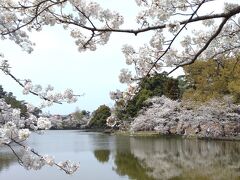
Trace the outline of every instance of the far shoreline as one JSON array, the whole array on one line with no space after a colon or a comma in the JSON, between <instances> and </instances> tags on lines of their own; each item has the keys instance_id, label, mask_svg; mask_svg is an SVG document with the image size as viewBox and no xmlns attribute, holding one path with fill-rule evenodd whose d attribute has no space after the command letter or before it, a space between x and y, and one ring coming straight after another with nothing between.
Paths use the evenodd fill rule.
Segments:
<instances>
[{"instance_id":1,"label":"far shoreline","mask_svg":"<svg viewBox=\"0 0 240 180\"><path fill-rule=\"evenodd\" d=\"M82 128L63 128L59 129L53 128L55 129L49 129L54 131L59 130L80 130L86 132L95 132L107 134L112 135L122 136L139 137L169 137L169 138L173 137L187 139L205 140L228 141L240 141L240 136L226 137L212 137L210 136L206 137L190 136L175 134L163 134L156 131L139 131L133 132L126 130L126 131L110 129L98 128L86 128L88 129Z\"/></svg>"}]
</instances>

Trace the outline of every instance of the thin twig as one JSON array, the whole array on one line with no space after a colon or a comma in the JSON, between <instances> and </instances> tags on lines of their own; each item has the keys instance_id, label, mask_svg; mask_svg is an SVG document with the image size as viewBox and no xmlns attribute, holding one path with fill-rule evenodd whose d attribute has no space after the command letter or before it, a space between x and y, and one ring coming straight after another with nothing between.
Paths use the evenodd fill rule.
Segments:
<instances>
[{"instance_id":1,"label":"thin twig","mask_svg":"<svg viewBox=\"0 0 240 180\"><path fill-rule=\"evenodd\" d=\"M11 143L6 144L8 143L4 143L4 145L8 146L16 157L17 157L18 161L21 166L23 165L23 161L22 160L15 151L10 144Z\"/></svg>"}]
</instances>

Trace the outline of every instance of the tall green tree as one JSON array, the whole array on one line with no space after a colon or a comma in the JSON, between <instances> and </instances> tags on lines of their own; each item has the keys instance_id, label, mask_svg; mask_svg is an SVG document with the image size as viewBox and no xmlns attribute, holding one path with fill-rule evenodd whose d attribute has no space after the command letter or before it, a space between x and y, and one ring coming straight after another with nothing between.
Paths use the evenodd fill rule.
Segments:
<instances>
[{"instance_id":1,"label":"tall green tree","mask_svg":"<svg viewBox=\"0 0 240 180\"><path fill-rule=\"evenodd\" d=\"M111 115L111 111L109 107L105 105L102 105L98 107L97 110L94 111L91 119L89 123L89 127L94 128L105 128L106 126L106 122L107 118Z\"/></svg>"},{"instance_id":2,"label":"tall green tree","mask_svg":"<svg viewBox=\"0 0 240 180\"><path fill-rule=\"evenodd\" d=\"M234 99L235 102L240 102L240 57L230 59L222 59L220 63L216 61L212 60L202 60L188 66L184 67L184 69L186 76L186 80L189 84L189 88L184 92L183 97L185 99L190 99L195 101L204 102L216 98L221 98L226 95L231 95Z\"/></svg>"}]
</instances>

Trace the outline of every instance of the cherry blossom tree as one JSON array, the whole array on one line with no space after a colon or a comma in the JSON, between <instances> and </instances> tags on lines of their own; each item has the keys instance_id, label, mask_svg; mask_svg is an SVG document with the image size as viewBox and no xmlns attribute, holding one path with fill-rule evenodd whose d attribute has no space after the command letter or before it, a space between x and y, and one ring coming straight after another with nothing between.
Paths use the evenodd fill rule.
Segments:
<instances>
[{"instance_id":1,"label":"cherry blossom tree","mask_svg":"<svg viewBox=\"0 0 240 180\"><path fill-rule=\"evenodd\" d=\"M125 29L120 26L124 24L124 16L116 12L102 7L96 2L84 0L0 0L0 32L2 41L8 39L18 44L21 48L29 53L33 51L34 44L29 38L30 31L41 31L44 26L50 26L61 25L69 32L80 52L89 50L94 52L98 46L106 44L113 33L132 34L135 36L145 33L152 33L148 43L142 45L138 49L132 45L125 44L122 49L127 65L132 66L135 71L123 69L119 76L120 82L129 84L129 88L123 93L118 91L111 93L111 97L117 101L125 101L131 98L139 88L138 83L141 78L162 72L163 67L173 67L169 74L179 68L193 63L199 59L213 59L219 62L222 56L227 57L234 57L239 53L240 39L240 6L239 2L235 4L222 0L136 0L136 8L139 8L139 12L136 16L136 26ZM30 128L34 130L49 128L50 126L47 119L38 119L30 114L28 118L23 119L17 110L10 108L1 98L0 114L1 118L0 135L0 145L5 145L11 147L11 143L16 143L23 147L27 155L18 160L28 169L32 168L38 169L45 164L53 165L54 164L70 173L77 169L77 165L66 162L58 164L54 162L51 158L42 156L24 146L20 143L29 136L30 132L21 124L30 122ZM10 70L10 66L2 53L1 58L0 70L17 82L23 89L24 94L31 93L38 96L43 99L43 106L50 105L54 103L71 102L76 101L76 97L70 88L63 93L53 93L53 87L49 86L43 89L40 85L34 85L30 79L22 80L16 78ZM204 11L204 8L211 6L213 8L212 3L222 3L223 9L219 12L215 12L211 10ZM108 120L114 120L113 115Z\"/></svg>"}]
</instances>

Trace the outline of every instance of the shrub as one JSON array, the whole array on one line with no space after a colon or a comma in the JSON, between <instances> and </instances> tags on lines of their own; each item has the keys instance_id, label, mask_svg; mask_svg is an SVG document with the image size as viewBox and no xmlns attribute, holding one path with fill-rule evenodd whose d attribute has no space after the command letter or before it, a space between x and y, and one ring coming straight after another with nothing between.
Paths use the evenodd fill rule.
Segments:
<instances>
[{"instance_id":1,"label":"shrub","mask_svg":"<svg viewBox=\"0 0 240 180\"><path fill-rule=\"evenodd\" d=\"M98 109L93 112L92 117L89 123L89 127L94 128L105 128L106 126L106 119L111 115L111 111L109 107L105 105L101 105Z\"/></svg>"}]
</instances>

